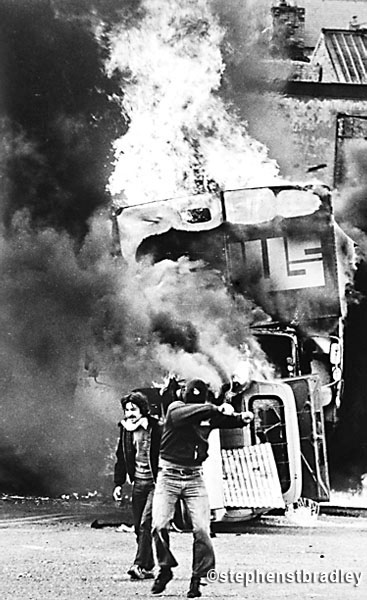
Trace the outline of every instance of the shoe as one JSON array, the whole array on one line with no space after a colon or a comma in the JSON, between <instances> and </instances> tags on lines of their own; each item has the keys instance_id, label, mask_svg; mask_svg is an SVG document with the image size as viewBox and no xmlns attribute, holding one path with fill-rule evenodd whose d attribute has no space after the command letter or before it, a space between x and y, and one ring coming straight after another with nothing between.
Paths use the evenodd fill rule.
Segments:
<instances>
[{"instance_id":1,"label":"shoe","mask_svg":"<svg viewBox=\"0 0 367 600\"><path fill-rule=\"evenodd\" d=\"M132 580L142 580L146 578L143 570L139 565L133 564L127 572L130 576Z\"/></svg>"},{"instance_id":2,"label":"shoe","mask_svg":"<svg viewBox=\"0 0 367 600\"><path fill-rule=\"evenodd\" d=\"M190 583L189 592L188 590L187 597L190 598L194 598L201 597L200 584L200 576L199 578L195 577L192 577Z\"/></svg>"},{"instance_id":3,"label":"shoe","mask_svg":"<svg viewBox=\"0 0 367 600\"><path fill-rule=\"evenodd\" d=\"M151 589L152 594L159 594L165 590L166 586L173 577L173 574L171 569L169 568L165 568L167 569L161 569L156 579L155 580Z\"/></svg>"},{"instance_id":4,"label":"shoe","mask_svg":"<svg viewBox=\"0 0 367 600\"><path fill-rule=\"evenodd\" d=\"M142 567L142 571L144 575L144 579L154 579L154 574L151 570L147 570L143 568Z\"/></svg>"}]
</instances>

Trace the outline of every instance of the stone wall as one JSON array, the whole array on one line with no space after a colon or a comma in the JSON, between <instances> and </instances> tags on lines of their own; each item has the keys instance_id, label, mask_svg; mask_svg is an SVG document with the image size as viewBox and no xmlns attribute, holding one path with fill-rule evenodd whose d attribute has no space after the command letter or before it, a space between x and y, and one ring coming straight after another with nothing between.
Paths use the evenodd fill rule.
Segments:
<instances>
[{"instance_id":1,"label":"stone wall","mask_svg":"<svg viewBox=\"0 0 367 600\"><path fill-rule=\"evenodd\" d=\"M331 187L333 183L335 144L336 117L339 112L356 115L367 115L367 101L359 101L336 99L323 99L290 97L275 93L268 93L261 96L254 95L252 101L246 95L246 105L242 106L242 116L247 119L249 133L268 147L270 157L274 159L279 163L282 175L288 179L303 181L311 176L306 172L309 167L324 163L328 164L325 168L317 172L317 176ZM237 97L237 104L242 101Z\"/></svg>"}]
</instances>

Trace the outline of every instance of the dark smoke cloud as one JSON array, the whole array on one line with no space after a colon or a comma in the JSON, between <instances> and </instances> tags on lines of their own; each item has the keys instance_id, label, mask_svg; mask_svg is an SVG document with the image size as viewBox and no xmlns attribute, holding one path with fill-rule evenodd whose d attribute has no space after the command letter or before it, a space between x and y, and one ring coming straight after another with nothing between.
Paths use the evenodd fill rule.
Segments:
<instances>
[{"instance_id":1,"label":"dark smoke cloud","mask_svg":"<svg viewBox=\"0 0 367 600\"><path fill-rule=\"evenodd\" d=\"M114 295L114 269L108 247L108 235L89 243L91 218L100 210L108 223L106 185L113 168L112 142L129 127L112 97L121 91L112 77L106 78L103 69L104 56L93 34L93 27L98 19L139 18L139 2L127 2L117 11L117 2L56 2L41 0L0 0L0 220L1 272L0 311L1 315L0 372L2 415L0 425L0 490L21 493L57 493L96 486L99 471L105 465L107 437L111 432L111 416L100 415L75 396L84 348L93 342L93 329L102 330L111 299Z\"/></svg>"},{"instance_id":2,"label":"dark smoke cloud","mask_svg":"<svg viewBox=\"0 0 367 600\"><path fill-rule=\"evenodd\" d=\"M348 488L355 489L360 487L362 475L366 473L367 467L367 443L366 439L367 419L367 411L365 397L366 379L367 343L365 333L367 325L367 272L366 261L361 261L358 267L354 282L353 299L349 303L348 313L345 325L345 383L343 397L343 402L339 411L339 423L331 441L329 450L330 460L335 487L342 489Z\"/></svg>"},{"instance_id":3,"label":"dark smoke cloud","mask_svg":"<svg viewBox=\"0 0 367 600\"><path fill-rule=\"evenodd\" d=\"M88 436L98 421L84 408L75 405L75 393L82 349L89 336L89 321L100 299L106 296L111 285L108 274L102 273L88 260L88 269L75 254L74 242L70 237L51 228L35 231L25 214L18 213L13 220L12 230L2 237L0 270L2 284L0 294L1 317L0 378L2 405L0 483L5 491L50 493L67 489L74 477L78 477L80 486L92 482L90 468L82 453L90 452L91 464L101 448L88 442ZM75 474L68 472L71 459L75 467Z\"/></svg>"},{"instance_id":4,"label":"dark smoke cloud","mask_svg":"<svg viewBox=\"0 0 367 600\"><path fill-rule=\"evenodd\" d=\"M7 196L2 201L5 223L9 223L13 214L21 208L27 207L34 223L65 229L77 237L86 234L87 221L97 207L107 203L105 185L112 168L111 142L127 128L116 105L108 97L119 90L114 81L103 74L103 60L97 43L87 23L83 25L61 15L56 16L52 3L39 1L29 2L1 1L0 6L0 43L1 85L0 110L3 132L6 136L5 161L4 167L8 182Z\"/></svg>"},{"instance_id":5,"label":"dark smoke cloud","mask_svg":"<svg viewBox=\"0 0 367 600\"><path fill-rule=\"evenodd\" d=\"M199 351L198 334L193 324L189 321L182 321L173 318L173 316L163 312L161 312L153 316L152 321L152 325L153 331L157 333L162 344L163 343L168 344L174 348L182 348L186 352L191 353Z\"/></svg>"},{"instance_id":6,"label":"dark smoke cloud","mask_svg":"<svg viewBox=\"0 0 367 600\"><path fill-rule=\"evenodd\" d=\"M344 158L347 169L346 183L335 198L335 215L345 232L349 234L358 245L357 252L358 263L353 284L349 289L348 302L348 312L345 324L345 383L343 401L339 414L339 423L330 445L331 466L335 476L335 486L342 488L348 487L355 488L360 485L361 477L367 470L367 443L366 439L367 421L367 409L365 399L367 380L365 366L367 362L367 339L364 334L367 324L367 220L366 200L367 198L366 153L367 146L365 140L355 140L349 144Z\"/></svg>"}]
</instances>

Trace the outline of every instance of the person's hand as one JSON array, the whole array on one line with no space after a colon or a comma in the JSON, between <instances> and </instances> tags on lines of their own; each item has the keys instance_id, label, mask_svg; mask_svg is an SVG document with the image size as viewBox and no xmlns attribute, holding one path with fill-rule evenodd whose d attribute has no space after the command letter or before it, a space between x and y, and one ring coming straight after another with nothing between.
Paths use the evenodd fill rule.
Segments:
<instances>
[{"instance_id":1,"label":"person's hand","mask_svg":"<svg viewBox=\"0 0 367 600\"><path fill-rule=\"evenodd\" d=\"M254 419L254 415L253 412L249 411L244 411L242 412L241 413L241 417L245 425L247 425Z\"/></svg>"},{"instance_id":2,"label":"person's hand","mask_svg":"<svg viewBox=\"0 0 367 600\"><path fill-rule=\"evenodd\" d=\"M120 501L122 498L122 486L116 486L113 491L113 499L116 501Z\"/></svg>"},{"instance_id":3,"label":"person's hand","mask_svg":"<svg viewBox=\"0 0 367 600\"><path fill-rule=\"evenodd\" d=\"M229 416L233 415L234 411L234 409L232 405L226 402L218 406L218 410L223 414L227 416Z\"/></svg>"}]
</instances>

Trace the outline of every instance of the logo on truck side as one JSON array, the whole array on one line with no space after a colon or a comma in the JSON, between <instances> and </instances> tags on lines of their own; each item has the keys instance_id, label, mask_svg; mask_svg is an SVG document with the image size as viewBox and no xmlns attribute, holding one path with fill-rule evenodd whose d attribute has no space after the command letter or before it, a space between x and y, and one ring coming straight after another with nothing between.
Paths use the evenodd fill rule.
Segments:
<instances>
[{"instance_id":1,"label":"logo on truck side","mask_svg":"<svg viewBox=\"0 0 367 600\"><path fill-rule=\"evenodd\" d=\"M242 255L242 260L245 264L246 271L252 273L256 270L266 291L278 291L325 286L325 277L322 250L320 240L316 237L301 238L293 239L285 237L277 237L230 243L232 261L238 254L238 250Z\"/></svg>"}]
</instances>

